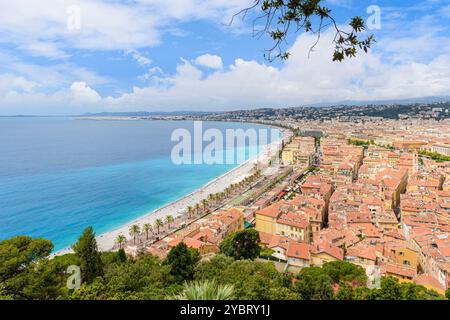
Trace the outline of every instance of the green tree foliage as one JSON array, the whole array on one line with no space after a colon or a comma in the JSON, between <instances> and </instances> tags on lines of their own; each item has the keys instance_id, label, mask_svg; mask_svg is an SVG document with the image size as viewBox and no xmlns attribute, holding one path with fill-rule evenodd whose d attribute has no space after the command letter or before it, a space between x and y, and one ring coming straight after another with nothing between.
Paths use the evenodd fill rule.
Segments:
<instances>
[{"instance_id":1,"label":"green tree foliage","mask_svg":"<svg viewBox=\"0 0 450 320\"><path fill-rule=\"evenodd\" d=\"M241 231L237 232L226 237L221 244L220 247L221 252L226 255L232 257L237 260L242 259L248 259L253 260L260 256L261 249L260 244L259 232L253 229L248 229Z\"/></svg>"},{"instance_id":2,"label":"green tree foliage","mask_svg":"<svg viewBox=\"0 0 450 320\"><path fill-rule=\"evenodd\" d=\"M25 236L20 236L5 240L0 242L0 298L17 299L50 299L55 298L61 294L59 271L56 265L49 262L47 258L53 248L53 244L49 241L44 239L35 239Z\"/></svg>"},{"instance_id":3,"label":"green tree foliage","mask_svg":"<svg viewBox=\"0 0 450 320\"><path fill-rule=\"evenodd\" d=\"M352 139L351 138L347 139L347 144L352 145L358 146L362 146L367 149L371 144L375 144L374 143L373 141L368 141L356 139Z\"/></svg>"},{"instance_id":4,"label":"green tree foliage","mask_svg":"<svg viewBox=\"0 0 450 320\"><path fill-rule=\"evenodd\" d=\"M234 262L233 258L226 256L222 254L218 254L211 259L207 261L203 261L199 263L196 267L195 272L195 279L197 280L220 279L222 276L224 271Z\"/></svg>"},{"instance_id":5,"label":"green tree foliage","mask_svg":"<svg viewBox=\"0 0 450 320\"><path fill-rule=\"evenodd\" d=\"M272 257L272 256L275 252L275 251L269 248L262 247L261 249L260 256L261 258L266 259Z\"/></svg>"},{"instance_id":6,"label":"green tree foliage","mask_svg":"<svg viewBox=\"0 0 450 320\"><path fill-rule=\"evenodd\" d=\"M401 300L403 296L402 294L401 287L398 282L398 280L391 277L386 277L381 279L381 288L374 291L374 296L376 300Z\"/></svg>"},{"instance_id":7,"label":"green tree foliage","mask_svg":"<svg viewBox=\"0 0 450 320\"><path fill-rule=\"evenodd\" d=\"M400 284L402 292L402 299L405 300L430 300L439 299L440 297L438 293L432 290L429 290L423 286L414 284L412 283L404 283Z\"/></svg>"},{"instance_id":8,"label":"green tree foliage","mask_svg":"<svg viewBox=\"0 0 450 320\"><path fill-rule=\"evenodd\" d=\"M150 256L144 256L135 260L129 260L121 263L115 262L107 266L103 278L97 278L90 284L83 284L79 290L76 290L71 294L70 299L77 300L157 300L163 299L177 290L179 290L178 286L174 286L174 279L170 274L170 267L161 263L156 257Z\"/></svg>"},{"instance_id":9,"label":"green tree foliage","mask_svg":"<svg viewBox=\"0 0 450 320\"><path fill-rule=\"evenodd\" d=\"M115 263L121 263L126 262L128 258L127 257L125 252L124 249L120 249L116 252L104 252L100 253L102 263L105 266L111 265Z\"/></svg>"},{"instance_id":10,"label":"green tree foliage","mask_svg":"<svg viewBox=\"0 0 450 320\"><path fill-rule=\"evenodd\" d=\"M123 251L99 253L93 255L101 260L102 272L93 277L91 282L84 282L81 288L69 291L66 286L68 275L66 271L69 265L82 265L88 254L79 255L79 251L92 254L93 242L93 230L86 230L77 244L78 253L59 256L49 260L47 257L53 247L50 241L25 237L17 237L0 242L0 299L33 299L118 300L170 299L175 297L181 299L227 298L231 297L244 300L292 300L296 299L339 300L430 300L445 299L436 292L411 283L399 283L395 278L382 278L380 289L368 289L365 285L365 275L360 267L341 261L328 263L321 267L311 267L302 269L298 275L278 271L273 261L236 260L223 254L218 254L209 259L203 259L200 263L198 250L189 249L183 243L172 249L164 262L153 256L144 255L128 260Z\"/></svg>"},{"instance_id":11,"label":"green tree foliage","mask_svg":"<svg viewBox=\"0 0 450 320\"><path fill-rule=\"evenodd\" d=\"M109 298L118 299L164 299L167 290L172 284L174 280L170 273L170 268L161 264L157 258L152 256L144 256L135 261L131 261L121 264L116 264L109 268L104 277L108 293Z\"/></svg>"},{"instance_id":12,"label":"green tree foliage","mask_svg":"<svg viewBox=\"0 0 450 320\"><path fill-rule=\"evenodd\" d=\"M450 288L446 290L445 295L448 300L450 300Z\"/></svg>"},{"instance_id":13,"label":"green tree foliage","mask_svg":"<svg viewBox=\"0 0 450 320\"><path fill-rule=\"evenodd\" d=\"M327 300L332 299L334 294L332 285L338 286L339 288L334 298L341 300L353 300L358 298L358 293L354 291L356 287L366 286L367 281L367 277L363 268L345 261L332 261L324 264L321 268L317 267L312 267L301 270L297 278L296 286L296 290L299 294L301 299L310 300Z\"/></svg>"},{"instance_id":14,"label":"green tree foliage","mask_svg":"<svg viewBox=\"0 0 450 320\"><path fill-rule=\"evenodd\" d=\"M437 162L441 162L450 161L450 156L446 156L442 154L434 152L424 151L426 150L420 150L419 153L420 155L425 157L436 161Z\"/></svg>"},{"instance_id":15,"label":"green tree foliage","mask_svg":"<svg viewBox=\"0 0 450 320\"><path fill-rule=\"evenodd\" d=\"M218 254L209 261L202 261L197 267L195 271L195 280L204 280L215 279L221 284L228 284L233 286L236 299L249 300L289 300L296 299L296 295L292 288L292 278L288 274L278 272L272 262L263 262L247 260L235 260L222 254Z\"/></svg>"},{"instance_id":16,"label":"green tree foliage","mask_svg":"<svg viewBox=\"0 0 450 320\"><path fill-rule=\"evenodd\" d=\"M86 283L82 284L81 288L74 290L72 294L68 296L68 300L104 300L108 297L105 295L106 287L101 278L96 278L91 284Z\"/></svg>"},{"instance_id":17,"label":"green tree foliage","mask_svg":"<svg viewBox=\"0 0 450 320\"><path fill-rule=\"evenodd\" d=\"M90 283L97 277L103 275L103 264L100 253L98 252L97 243L95 238L95 234L92 227L89 227L84 230L83 234L79 237L78 242L72 247L75 253L79 259L80 263L82 281Z\"/></svg>"},{"instance_id":18,"label":"green tree foliage","mask_svg":"<svg viewBox=\"0 0 450 320\"><path fill-rule=\"evenodd\" d=\"M119 261L120 262L126 262L127 260L127 256L124 250L125 249L119 249L117 253L117 258Z\"/></svg>"},{"instance_id":19,"label":"green tree foliage","mask_svg":"<svg viewBox=\"0 0 450 320\"><path fill-rule=\"evenodd\" d=\"M298 294L300 299L305 300L331 300L333 297L332 281L331 277L326 274L321 268L317 267L312 267L308 268L302 269L297 277L297 280L295 284L295 289Z\"/></svg>"},{"instance_id":20,"label":"green tree foliage","mask_svg":"<svg viewBox=\"0 0 450 320\"><path fill-rule=\"evenodd\" d=\"M355 300L357 295L356 294L354 289L351 285L344 281L341 281L339 284L339 288L334 298L337 300Z\"/></svg>"},{"instance_id":21,"label":"green tree foliage","mask_svg":"<svg viewBox=\"0 0 450 320\"><path fill-rule=\"evenodd\" d=\"M372 34L365 38L361 36L365 30L365 24L363 19L358 16L351 18L346 28L341 28L332 15L332 10L323 5L324 0L255 0L252 6L241 11L237 15L243 14L244 16L252 13L256 10L258 16L254 22L254 26L262 25L261 30L254 30L256 36L266 34L273 40L274 46L266 51L265 57L270 61L280 58L285 59L289 58L290 53L284 50L283 44L286 43L291 33L303 32L312 34L317 37L317 41L310 49L311 52L319 41L323 31L330 26L334 29L335 35L333 42L335 47L333 55L333 61L342 61L347 58L354 58L360 50L367 52L375 40Z\"/></svg>"},{"instance_id":22,"label":"green tree foliage","mask_svg":"<svg viewBox=\"0 0 450 320\"><path fill-rule=\"evenodd\" d=\"M398 279L391 277L385 277L381 279L381 289L373 289L370 293L367 298L374 300L431 300L442 299L443 297L433 290L429 290L422 286L411 283L399 283Z\"/></svg>"},{"instance_id":23,"label":"green tree foliage","mask_svg":"<svg viewBox=\"0 0 450 320\"><path fill-rule=\"evenodd\" d=\"M183 291L179 294L170 298L176 300L232 300L234 297L234 290L233 286L229 285L223 285L219 284L214 280L208 280L204 281L197 281L183 284Z\"/></svg>"},{"instance_id":24,"label":"green tree foliage","mask_svg":"<svg viewBox=\"0 0 450 320\"><path fill-rule=\"evenodd\" d=\"M332 279L333 283L350 282L354 286L356 285L361 286L367 284L367 277L364 269L357 265L344 261L334 261L323 264L322 271L328 275Z\"/></svg>"},{"instance_id":25,"label":"green tree foliage","mask_svg":"<svg viewBox=\"0 0 450 320\"><path fill-rule=\"evenodd\" d=\"M167 257L166 262L170 267L170 272L172 276L174 276L177 281L180 282L192 280L194 275L194 269L199 260L199 251L189 248L182 242L170 250Z\"/></svg>"}]
</instances>

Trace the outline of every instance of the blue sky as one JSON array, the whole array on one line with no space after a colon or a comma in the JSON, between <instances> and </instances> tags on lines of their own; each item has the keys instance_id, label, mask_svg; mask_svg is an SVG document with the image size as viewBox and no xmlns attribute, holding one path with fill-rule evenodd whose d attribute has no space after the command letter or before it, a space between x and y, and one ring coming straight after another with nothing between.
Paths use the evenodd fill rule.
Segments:
<instances>
[{"instance_id":1,"label":"blue sky","mask_svg":"<svg viewBox=\"0 0 450 320\"><path fill-rule=\"evenodd\" d=\"M291 35L287 46L292 54L290 61L270 63L263 58L264 49L270 48L271 41L266 37L259 39L252 37L251 16L244 20L239 19L231 26L227 25L232 15L248 5L253 0L44 0L38 1L17 0L0 2L0 114L73 114L102 111L121 111L226 110L248 108L298 106L304 104L352 100L377 100L410 98L426 96L447 95L450 89L450 0L381 1L349 0L332 0L324 1L332 10L338 22L343 24L356 14L368 20L372 13L366 11L371 5L380 7L381 29L367 30L376 36L377 42L370 53L344 63L331 63L333 31L326 30L317 49L308 58L308 50L315 39L312 35L299 34Z\"/></svg>"}]
</instances>

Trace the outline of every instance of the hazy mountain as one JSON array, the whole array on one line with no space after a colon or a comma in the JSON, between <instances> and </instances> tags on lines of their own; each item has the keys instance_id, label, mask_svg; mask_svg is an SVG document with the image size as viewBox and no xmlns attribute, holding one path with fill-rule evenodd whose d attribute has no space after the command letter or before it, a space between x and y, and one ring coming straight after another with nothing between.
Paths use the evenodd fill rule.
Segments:
<instances>
[{"instance_id":1,"label":"hazy mountain","mask_svg":"<svg viewBox=\"0 0 450 320\"><path fill-rule=\"evenodd\" d=\"M427 103L446 102L450 102L450 96L432 96L428 97L414 98L404 99L382 100L373 100L361 101L349 100L329 103L323 102L324 103L309 104L304 106L311 107L322 107L331 106L346 105L350 106L365 105L378 105L401 104Z\"/></svg>"}]
</instances>

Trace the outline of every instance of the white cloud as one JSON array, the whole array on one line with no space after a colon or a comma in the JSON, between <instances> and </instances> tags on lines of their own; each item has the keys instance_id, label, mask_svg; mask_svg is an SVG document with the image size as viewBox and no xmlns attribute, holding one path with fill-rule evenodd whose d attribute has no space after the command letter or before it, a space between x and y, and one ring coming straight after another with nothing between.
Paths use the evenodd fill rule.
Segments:
<instances>
[{"instance_id":1,"label":"white cloud","mask_svg":"<svg viewBox=\"0 0 450 320\"><path fill-rule=\"evenodd\" d=\"M161 75L164 77L166 77L166 75L161 68L157 67L153 67L149 69L147 69L149 70L145 73L139 76L138 75L138 79L145 82L146 81L153 79L157 79L158 77L156 76Z\"/></svg>"},{"instance_id":2,"label":"white cloud","mask_svg":"<svg viewBox=\"0 0 450 320\"><path fill-rule=\"evenodd\" d=\"M366 55L362 55L342 63L331 62L333 32L327 32L322 35L322 40L308 59L308 52L315 39L312 35L300 35L291 49L292 56L282 67L276 67L252 60L236 59L233 64L226 66L207 75L191 61L182 58L174 74L164 74L158 67L150 68L144 80L153 79L150 83L134 89L117 97L101 97L87 81L75 81L67 85L69 89L45 94L38 90L42 85L38 77L17 79L14 86L0 88L0 114L34 113L71 114L89 111L140 110L158 111L181 110L223 110L262 107L298 106L303 104L352 100L374 100L395 99L447 95L450 87L450 53L443 53L425 62L419 62L412 59L397 59L393 50L387 56L382 46ZM50 83L58 79L58 72Z\"/></svg>"},{"instance_id":3,"label":"white cloud","mask_svg":"<svg viewBox=\"0 0 450 320\"><path fill-rule=\"evenodd\" d=\"M132 50L125 53L127 54L131 54L131 55L133 58L140 66L145 67L151 64L152 62L152 60L146 57L136 50Z\"/></svg>"},{"instance_id":4,"label":"white cloud","mask_svg":"<svg viewBox=\"0 0 450 320\"><path fill-rule=\"evenodd\" d=\"M19 49L26 52L32 56L39 56L51 58L62 59L70 57L70 56L62 50L58 48L57 44L51 42L35 41L37 42L30 41L20 46Z\"/></svg>"},{"instance_id":5,"label":"white cloud","mask_svg":"<svg viewBox=\"0 0 450 320\"><path fill-rule=\"evenodd\" d=\"M71 85L70 90L73 95L73 98L80 102L99 102L101 101L101 97L96 91L91 88L84 82L75 82Z\"/></svg>"},{"instance_id":6,"label":"white cloud","mask_svg":"<svg viewBox=\"0 0 450 320\"><path fill-rule=\"evenodd\" d=\"M222 59L220 56L208 54L207 54L199 56L195 60L196 65L207 67L213 69L221 69L223 68L223 64Z\"/></svg>"},{"instance_id":7,"label":"white cloud","mask_svg":"<svg viewBox=\"0 0 450 320\"><path fill-rule=\"evenodd\" d=\"M128 106L137 109L145 107L154 110L198 109L215 110L260 107L295 106L311 103L346 100L375 100L418 97L436 95L446 95L450 86L450 55L443 54L425 63L412 62L408 60L401 61L394 56L388 61L383 61L381 52L374 52L343 63L331 62L331 45L332 33L326 33L313 54L308 59L308 51L314 40L313 36L301 35L291 49L292 56L285 66L277 68L256 62L239 59L225 69L204 77L200 69L185 60L178 66L176 74L161 79L165 86L151 86L140 88L134 88L132 92L124 95L116 99L117 105Z\"/></svg>"},{"instance_id":8,"label":"white cloud","mask_svg":"<svg viewBox=\"0 0 450 320\"><path fill-rule=\"evenodd\" d=\"M2 55L0 52L0 74L10 74L16 77L21 77L35 84L34 89L42 89L46 91L56 90L62 87L68 86L75 81L83 81L92 85L103 85L113 82L113 80L106 77L101 76L94 72L82 67L67 63L48 65L47 66L28 63L9 55Z\"/></svg>"},{"instance_id":9,"label":"white cloud","mask_svg":"<svg viewBox=\"0 0 450 320\"><path fill-rule=\"evenodd\" d=\"M6 95L7 93L11 91L24 92L32 92L33 89L36 88L37 84L28 80L21 76L17 76L9 74L3 74L1 75L0 76L0 96Z\"/></svg>"},{"instance_id":10,"label":"white cloud","mask_svg":"<svg viewBox=\"0 0 450 320\"><path fill-rule=\"evenodd\" d=\"M251 0L140 0L133 1L133 6L126 2L102 0L41 0L37 1L21 0L13 1L0 1L0 43L14 44L32 53L56 58L65 57L64 51L68 49L103 50L131 50L153 46L159 44L162 34L166 32L173 32L175 23L201 19L222 23L230 19L233 14L249 4ZM76 7L80 9L80 29L75 29L68 28L68 21L73 18L73 12L68 13L67 8Z\"/></svg>"}]
</instances>

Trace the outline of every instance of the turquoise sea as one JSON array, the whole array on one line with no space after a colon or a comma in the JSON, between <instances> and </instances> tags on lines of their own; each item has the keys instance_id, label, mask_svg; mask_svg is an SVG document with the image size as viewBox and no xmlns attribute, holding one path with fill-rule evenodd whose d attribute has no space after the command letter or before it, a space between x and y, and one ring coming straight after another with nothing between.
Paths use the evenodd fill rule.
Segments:
<instances>
[{"instance_id":1,"label":"turquoise sea","mask_svg":"<svg viewBox=\"0 0 450 320\"><path fill-rule=\"evenodd\" d=\"M171 160L171 152L176 142L171 142L171 134L175 129L184 128L192 132L194 125L189 121L96 121L78 120L74 118L0 117L0 240L17 235L27 235L35 237L44 237L53 241L56 251L73 244L86 226L93 226L97 234L111 230L194 191L237 165L174 165ZM203 122L203 129L216 128L223 132L227 129L264 129L264 127L252 124L213 122ZM257 152L258 146L252 145L235 152L245 152L248 159L249 152Z\"/></svg>"}]
</instances>

